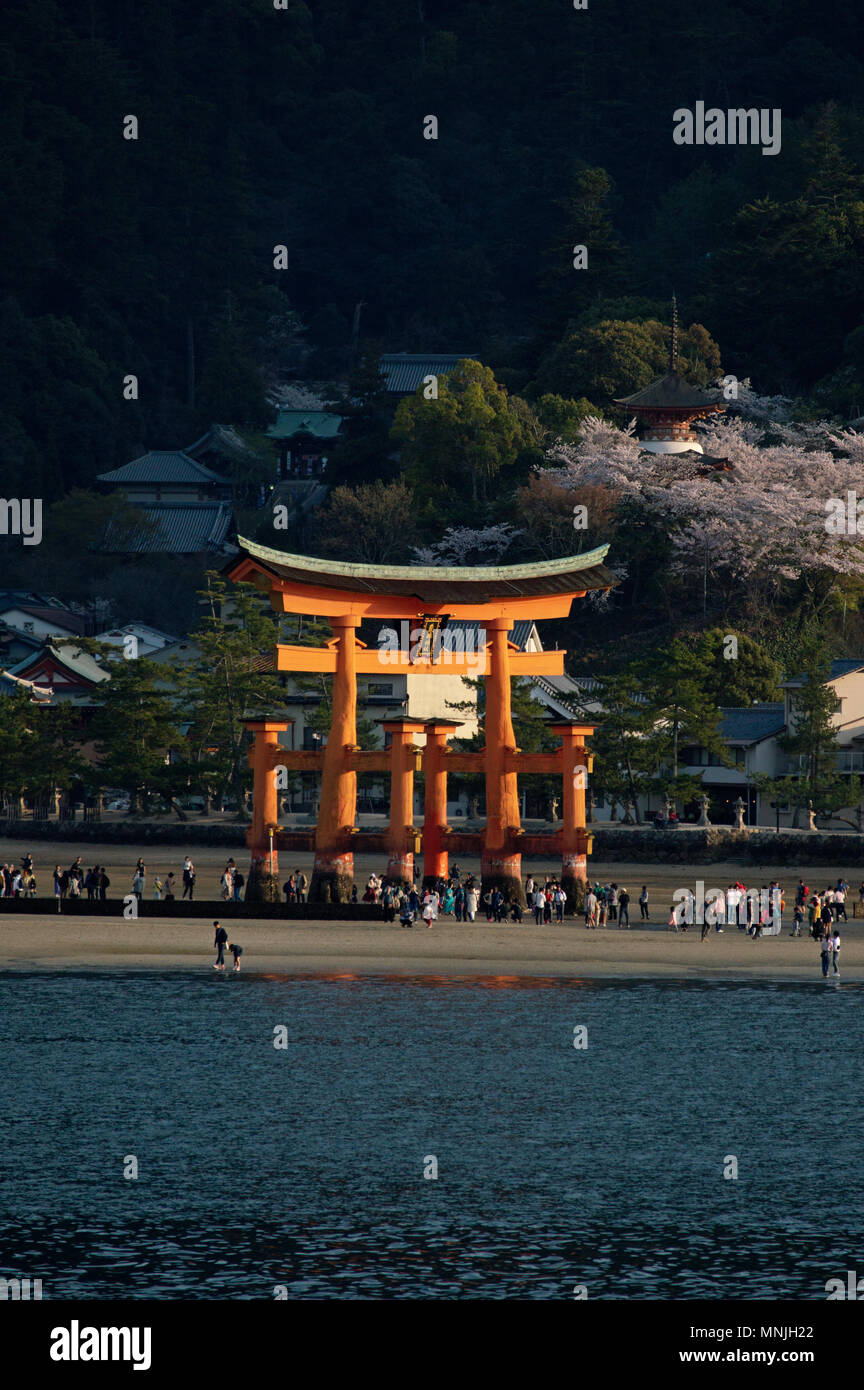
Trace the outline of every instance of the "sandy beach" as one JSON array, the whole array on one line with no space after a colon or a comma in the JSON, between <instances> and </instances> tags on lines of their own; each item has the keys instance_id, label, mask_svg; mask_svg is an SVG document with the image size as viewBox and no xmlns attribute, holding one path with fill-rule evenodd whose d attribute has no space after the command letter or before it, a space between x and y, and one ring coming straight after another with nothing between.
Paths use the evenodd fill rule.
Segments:
<instances>
[{"instance_id":1,"label":"sandy beach","mask_svg":"<svg viewBox=\"0 0 864 1390\"><path fill-rule=\"evenodd\" d=\"M851 920L861 874L850 866L761 866L757 871L732 862L696 866L608 864L592 860L588 871L599 880L630 887L632 929L587 931L581 917L538 928L530 918L520 925L487 923L484 915L472 925L441 917L432 930L380 923L284 922L245 920L226 925L244 947L243 970L274 973L428 973L444 975L635 976L821 978L819 946L807 937L791 939L791 904L799 875L814 889L827 886L842 872L850 883L848 926L841 923L843 980L864 981L864 919ZM53 863L69 864L81 852L85 863L107 863L112 881L109 897L116 900L116 917L0 914L0 969L208 969L213 959L211 920L142 919L139 923L123 919L121 895L129 891L137 850L132 846L34 843L37 876L48 892ZM754 941L734 927L700 941L698 926L678 935L664 930L673 891L684 886L722 887L738 878L755 887L776 878L783 884L787 903L782 936ZM196 898L217 898L220 872L229 854L221 847L203 847L192 852L197 871ZM163 849L145 854L149 876L173 866L179 878L183 850ZM648 930L635 927L640 913L635 899L643 882L650 890L651 922ZM27 845L22 841L1 840L0 861L18 862ZM373 856L357 855L355 869L358 884L379 864ZM282 856L285 876L295 865L311 871L312 855ZM560 865L525 861L524 870L555 873ZM248 853L240 843L234 854L245 869ZM479 863L462 859L463 872L479 872Z\"/></svg>"},{"instance_id":2,"label":"sandy beach","mask_svg":"<svg viewBox=\"0 0 864 1390\"><path fill-rule=\"evenodd\" d=\"M652 976L711 978L821 979L819 946L807 937L794 939L787 935L756 940L733 928L700 941L698 929L676 934L661 929L587 931L580 921L560 925L462 924L443 918L430 930L420 924L411 929L382 923L238 922L228 933L244 946L243 971L273 974L416 974L549 977ZM74 970L105 969L208 970L214 958L211 923L167 919L130 921L117 917L0 916L0 970ZM864 982L864 929L856 922L842 930L842 980Z\"/></svg>"}]
</instances>

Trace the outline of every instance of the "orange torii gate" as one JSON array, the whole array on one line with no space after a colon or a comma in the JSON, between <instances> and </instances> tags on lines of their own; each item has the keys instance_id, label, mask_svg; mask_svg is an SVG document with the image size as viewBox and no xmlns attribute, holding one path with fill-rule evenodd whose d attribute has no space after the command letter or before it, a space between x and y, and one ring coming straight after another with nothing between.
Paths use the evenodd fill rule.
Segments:
<instances>
[{"instance_id":1,"label":"orange torii gate","mask_svg":"<svg viewBox=\"0 0 864 1390\"><path fill-rule=\"evenodd\" d=\"M247 720L252 735L253 821L246 840L251 850L250 889L265 868L271 849L315 849L310 901L348 901L352 889L354 851L386 851L389 877L412 881L414 855L422 842L425 881L447 876L449 853L480 853L484 887L494 883L521 898L521 854L561 852L563 883L571 895L585 878L590 839L585 826L585 787L591 760L584 742L596 726L567 720L550 726L562 743L553 753L524 754L516 746L511 717L511 675L563 675L564 652L515 652L507 638L515 620L566 617L575 598L616 585L615 577L603 564L608 545L576 557L518 565L483 567L437 567L354 564L290 554L238 538L241 554L225 569L229 577L266 589L275 610L327 618L335 636L324 648L278 645L275 662L278 672L333 673L333 716L327 744L322 750L287 750L278 740L291 721L274 717ZM363 619L395 619L428 625L447 617L472 620L486 632L484 652L441 650L439 639L420 652L387 651L387 670L433 675L441 671L486 679L485 749L474 754L449 750L447 740L459 725L447 720L392 719L380 721L392 744L384 750L361 750L356 743L357 674L381 674L383 652L358 643L355 631ZM519 772L562 776L562 829L551 835L526 836L521 827L517 782ZM321 771L321 801L317 828L303 832L278 829L278 792L275 767L298 771ZM454 832L446 822L448 772L481 772L486 780L486 826L484 832ZM355 825L357 772L373 771L391 775L390 821L385 832L359 832ZM413 827L413 779L420 770L426 779L423 836ZM413 740L424 733L424 748Z\"/></svg>"}]
</instances>

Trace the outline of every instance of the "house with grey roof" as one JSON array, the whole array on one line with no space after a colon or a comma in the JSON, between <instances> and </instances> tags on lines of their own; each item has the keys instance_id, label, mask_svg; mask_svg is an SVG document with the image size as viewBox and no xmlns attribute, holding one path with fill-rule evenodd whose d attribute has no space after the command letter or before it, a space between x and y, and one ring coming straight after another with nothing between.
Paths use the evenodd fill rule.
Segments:
<instances>
[{"instance_id":1,"label":"house with grey roof","mask_svg":"<svg viewBox=\"0 0 864 1390\"><path fill-rule=\"evenodd\" d=\"M163 553L179 555L201 554L226 557L234 552L233 539L236 534L231 481L181 450L151 451L120 467L98 476L99 483L123 496L124 501L140 516L140 525L131 527L112 523L100 539L97 549L112 553Z\"/></svg>"}]
</instances>

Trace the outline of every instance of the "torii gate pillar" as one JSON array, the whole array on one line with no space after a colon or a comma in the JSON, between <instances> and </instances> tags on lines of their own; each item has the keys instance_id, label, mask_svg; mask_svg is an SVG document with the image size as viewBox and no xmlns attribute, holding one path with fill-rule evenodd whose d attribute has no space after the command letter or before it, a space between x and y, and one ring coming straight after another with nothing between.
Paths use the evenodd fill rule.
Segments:
<instances>
[{"instance_id":1,"label":"torii gate pillar","mask_svg":"<svg viewBox=\"0 0 864 1390\"><path fill-rule=\"evenodd\" d=\"M447 826L447 772L446 768L447 738L459 728L459 724L440 720L432 720L425 723L426 741L422 765L425 780L424 823L422 844L424 865L423 887L433 887L439 878L447 879L449 875L449 854L446 844Z\"/></svg>"},{"instance_id":2,"label":"torii gate pillar","mask_svg":"<svg viewBox=\"0 0 864 1390\"><path fill-rule=\"evenodd\" d=\"M357 751L356 732L356 647L355 630L360 624L360 617L345 614L329 619L338 640L332 696L332 722L323 758L319 817L315 841L315 856L309 894L309 901L328 902L348 902L353 884L353 852L343 850L345 841L355 830L356 798L356 772L348 766L349 754Z\"/></svg>"},{"instance_id":3,"label":"torii gate pillar","mask_svg":"<svg viewBox=\"0 0 864 1390\"><path fill-rule=\"evenodd\" d=\"M489 662L486 679L485 748L486 830L481 858L481 875L484 888L498 884L506 899L511 897L524 904L524 895L521 879L521 854L512 850L513 838L521 834L517 772L506 770L507 756L517 751L511 716L511 692L508 635L513 622L507 617L491 617L485 623L489 641Z\"/></svg>"},{"instance_id":4,"label":"torii gate pillar","mask_svg":"<svg viewBox=\"0 0 864 1390\"><path fill-rule=\"evenodd\" d=\"M423 721L413 721L407 718L380 721L385 733L391 734L390 791L390 817L386 838L386 845L388 853L387 878L409 888L413 885L414 857L416 834L413 827L414 775L418 750L413 740L415 735L425 732L426 726Z\"/></svg>"},{"instance_id":5,"label":"torii gate pillar","mask_svg":"<svg viewBox=\"0 0 864 1390\"><path fill-rule=\"evenodd\" d=\"M562 861L561 882L570 902L577 901L585 889L587 877L587 855L590 851L590 839L585 824L587 776L593 761L585 745L586 738L594 732L596 726L561 723L551 725L551 730L562 737L561 763L562 771L562 816L561 847Z\"/></svg>"}]
</instances>

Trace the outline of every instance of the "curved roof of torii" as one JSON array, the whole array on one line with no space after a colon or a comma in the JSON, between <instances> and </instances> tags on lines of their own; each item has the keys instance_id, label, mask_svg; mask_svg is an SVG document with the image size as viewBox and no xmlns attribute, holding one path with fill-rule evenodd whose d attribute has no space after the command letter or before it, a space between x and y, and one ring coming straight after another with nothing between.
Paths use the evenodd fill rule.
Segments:
<instances>
[{"instance_id":1,"label":"curved roof of torii","mask_svg":"<svg viewBox=\"0 0 864 1390\"><path fill-rule=\"evenodd\" d=\"M606 590L618 585L618 578L602 563L609 549L607 544L580 555L513 565L459 567L355 563L283 552L238 536L241 553L224 569L228 576L242 578L256 570L273 576L276 588L314 592L333 591L362 600L376 596L418 600L435 607L447 605L472 607L545 597L561 599L594 590ZM377 603L374 610L384 611Z\"/></svg>"}]
</instances>

